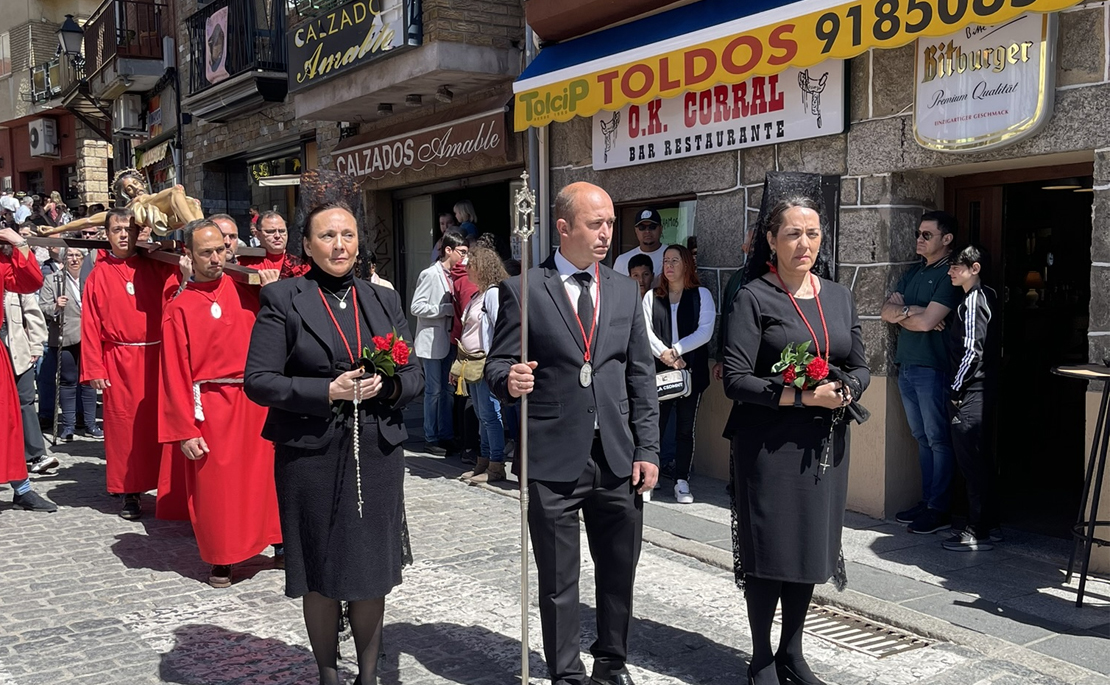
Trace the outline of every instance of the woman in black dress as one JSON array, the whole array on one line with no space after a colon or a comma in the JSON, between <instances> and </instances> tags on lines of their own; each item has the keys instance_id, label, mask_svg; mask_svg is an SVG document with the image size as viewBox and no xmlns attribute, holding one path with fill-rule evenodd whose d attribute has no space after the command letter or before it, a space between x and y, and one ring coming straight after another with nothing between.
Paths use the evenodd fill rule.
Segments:
<instances>
[{"instance_id":1,"label":"woman in black dress","mask_svg":"<svg viewBox=\"0 0 1110 685\"><path fill-rule=\"evenodd\" d=\"M843 576L840 547L848 480L848 450L847 411L870 382L860 328L851 291L828 278L828 246L822 251L824 232L817 205L804 196L781 201L771 211L748 264L747 282L734 299L724 356L725 394L735 402L727 427L733 437L733 484L737 577L744 589L754 644L748 680L759 685L782 683L821 685L802 657L802 627L815 584ZM808 351L827 361L829 370L827 381L813 389L800 390L773 369L787 344L811 343ZM776 605L782 600L782 634L777 650L772 651L770 633Z\"/></svg>"},{"instance_id":2,"label":"woman in black dress","mask_svg":"<svg viewBox=\"0 0 1110 685\"><path fill-rule=\"evenodd\" d=\"M323 685L339 684L336 658L342 601L349 602L348 615L357 651L360 685L373 685L380 646L385 595L401 582L401 567L410 559L403 503L404 466L402 444L407 437L401 409L423 391L423 377L418 365L399 361L395 376L365 373L357 366L363 347L374 349L373 337L394 333L409 341L408 323L397 293L354 277L359 240L356 217L344 203L324 204L309 213L304 223L303 247L312 267L307 276L278 281L261 290L261 308L253 331L245 375L245 390L252 401L271 408L262 435L275 443L275 474L285 552L286 595L303 598L305 622ZM358 449L352 447L355 393L358 397Z\"/></svg>"}]
</instances>

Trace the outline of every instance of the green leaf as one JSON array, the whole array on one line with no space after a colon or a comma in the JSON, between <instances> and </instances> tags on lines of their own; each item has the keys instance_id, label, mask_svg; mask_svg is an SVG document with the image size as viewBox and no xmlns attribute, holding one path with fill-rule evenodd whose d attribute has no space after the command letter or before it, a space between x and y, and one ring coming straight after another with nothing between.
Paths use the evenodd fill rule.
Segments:
<instances>
[{"instance_id":1,"label":"green leaf","mask_svg":"<svg viewBox=\"0 0 1110 685\"><path fill-rule=\"evenodd\" d=\"M797 353L802 354L806 353L810 345L811 340L806 342L802 343L797 346Z\"/></svg>"},{"instance_id":2,"label":"green leaf","mask_svg":"<svg viewBox=\"0 0 1110 685\"><path fill-rule=\"evenodd\" d=\"M806 381L806 378L803 376L798 376L795 380L793 384L797 389L803 389Z\"/></svg>"},{"instance_id":3,"label":"green leaf","mask_svg":"<svg viewBox=\"0 0 1110 685\"><path fill-rule=\"evenodd\" d=\"M777 374L783 371L791 365L788 361L780 361L772 366L772 372Z\"/></svg>"}]
</instances>

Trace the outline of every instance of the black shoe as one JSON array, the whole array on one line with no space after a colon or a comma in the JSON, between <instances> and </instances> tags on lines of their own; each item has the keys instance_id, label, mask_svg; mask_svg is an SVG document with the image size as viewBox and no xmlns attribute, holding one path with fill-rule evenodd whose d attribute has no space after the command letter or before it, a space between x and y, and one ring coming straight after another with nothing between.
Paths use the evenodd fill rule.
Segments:
<instances>
[{"instance_id":1,"label":"black shoe","mask_svg":"<svg viewBox=\"0 0 1110 685\"><path fill-rule=\"evenodd\" d=\"M437 442L425 442L424 450L425 452L434 456L446 456L447 450Z\"/></svg>"},{"instance_id":2,"label":"black shoe","mask_svg":"<svg viewBox=\"0 0 1110 685\"><path fill-rule=\"evenodd\" d=\"M122 510L119 515L123 519L132 521L141 519L141 503L139 494L125 494Z\"/></svg>"},{"instance_id":3,"label":"black shoe","mask_svg":"<svg viewBox=\"0 0 1110 685\"><path fill-rule=\"evenodd\" d=\"M910 533L919 534L931 534L951 528L949 515L932 509L928 509L910 524L909 523L908 529Z\"/></svg>"},{"instance_id":4,"label":"black shoe","mask_svg":"<svg viewBox=\"0 0 1110 685\"><path fill-rule=\"evenodd\" d=\"M749 665L747 671L747 675L748 685L782 685L778 676L776 665L773 663L763 668L758 674L753 673L751 666Z\"/></svg>"},{"instance_id":5,"label":"black shoe","mask_svg":"<svg viewBox=\"0 0 1110 685\"><path fill-rule=\"evenodd\" d=\"M283 544L274 545L273 567L274 569L283 570L285 569L285 553Z\"/></svg>"},{"instance_id":6,"label":"black shoe","mask_svg":"<svg viewBox=\"0 0 1110 685\"><path fill-rule=\"evenodd\" d=\"M792 665L785 663L776 663L776 670L779 680L782 685L828 685L816 676L803 661L800 665L798 664Z\"/></svg>"},{"instance_id":7,"label":"black shoe","mask_svg":"<svg viewBox=\"0 0 1110 685\"><path fill-rule=\"evenodd\" d=\"M232 569L231 565L213 565L211 571L208 583L212 588L221 589L229 588L232 584L231 577L231 573Z\"/></svg>"},{"instance_id":8,"label":"black shoe","mask_svg":"<svg viewBox=\"0 0 1110 685\"><path fill-rule=\"evenodd\" d=\"M907 524L913 523L917 518L926 512L927 508L927 504L924 502L920 502L909 509L897 513L895 519L898 523Z\"/></svg>"},{"instance_id":9,"label":"black shoe","mask_svg":"<svg viewBox=\"0 0 1110 685\"><path fill-rule=\"evenodd\" d=\"M950 551L987 551L992 550L994 546L990 536L978 538L970 528L968 528L957 533L942 543L943 548Z\"/></svg>"},{"instance_id":10,"label":"black shoe","mask_svg":"<svg viewBox=\"0 0 1110 685\"><path fill-rule=\"evenodd\" d=\"M22 495L16 494L13 499L13 505L29 511L48 512L57 512L57 505L46 499L32 490L30 490Z\"/></svg>"},{"instance_id":11,"label":"black shoe","mask_svg":"<svg viewBox=\"0 0 1110 685\"><path fill-rule=\"evenodd\" d=\"M461 462L465 465L476 465L479 454L477 450L464 450L460 456Z\"/></svg>"},{"instance_id":12,"label":"black shoe","mask_svg":"<svg viewBox=\"0 0 1110 685\"><path fill-rule=\"evenodd\" d=\"M596 676L591 676L591 683L599 685L634 685L634 681L625 669L619 672L611 674L606 678L600 678Z\"/></svg>"},{"instance_id":13,"label":"black shoe","mask_svg":"<svg viewBox=\"0 0 1110 685\"><path fill-rule=\"evenodd\" d=\"M1003 542L1004 540L1003 532L1000 526L995 526L990 529L989 537L991 542L998 543Z\"/></svg>"}]
</instances>

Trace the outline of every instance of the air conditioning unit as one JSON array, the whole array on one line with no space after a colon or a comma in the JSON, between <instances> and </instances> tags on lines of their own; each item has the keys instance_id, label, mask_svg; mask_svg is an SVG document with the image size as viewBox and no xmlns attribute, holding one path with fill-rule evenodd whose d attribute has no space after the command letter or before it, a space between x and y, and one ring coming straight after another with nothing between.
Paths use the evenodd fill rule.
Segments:
<instances>
[{"instance_id":1,"label":"air conditioning unit","mask_svg":"<svg viewBox=\"0 0 1110 685\"><path fill-rule=\"evenodd\" d=\"M30 121L29 126L30 156L35 157L54 157L59 156L57 124L55 120L44 118Z\"/></svg>"},{"instance_id":2,"label":"air conditioning unit","mask_svg":"<svg viewBox=\"0 0 1110 685\"><path fill-rule=\"evenodd\" d=\"M142 120L142 96L138 94L122 94L113 104L113 133L119 135L127 137L143 137L147 136L147 130Z\"/></svg>"}]
</instances>

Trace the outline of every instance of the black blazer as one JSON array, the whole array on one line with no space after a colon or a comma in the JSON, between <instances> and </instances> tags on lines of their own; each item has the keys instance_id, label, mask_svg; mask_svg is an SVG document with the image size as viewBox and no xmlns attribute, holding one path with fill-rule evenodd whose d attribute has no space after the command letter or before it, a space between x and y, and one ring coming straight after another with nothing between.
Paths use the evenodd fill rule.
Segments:
<instances>
[{"instance_id":1,"label":"black blazer","mask_svg":"<svg viewBox=\"0 0 1110 685\"><path fill-rule=\"evenodd\" d=\"M591 453L596 419L606 460L615 476L630 477L633 460L658 464L659 413L653 356L646 335L646 325L636 282L604 266L600 267L600 309L592 356L593 382L588 389L579 385L579 373L583 363L584 341L553 257L529 272L529 357L538 363L535 373L535 390L529 399L530 476L538 481L573 482L582 474ZM505 402L515 402L506 389L510 367L520 361L520 278L515 276L500 284L500 305L491 349L485 367L485 377L495 395Z\"/></svg>"},{"instance_id":2,"label":"black blazer","mask_svg":"<svg viewBox=\"0 0 1110 685\"><path fill-rule=\"evenodd\" d=\"M337 417L327 396L330 383L337 375L335 360L349 361L344 350L333 349L333 325L321 301L318 285L305 277L278 281L262 288L260 309L252 334L245 372L245 392L252 401L270 409L261 436L280 445L306 449L321 449L332 439ZM356 279L355 284L360 310L369 322L373 335L386 335L394 330L412 346L408 325L397 292ZM423 392L423 372L413 356L409 363L398 369L395 379L401 383L401 395L394 404L368 403L370 417L377 419L380 436L389 444L398 445L408 438L402 415L402 408ZM364 340L364 346L373 346L369 340Z\"/></svg>"}]
</instances>

